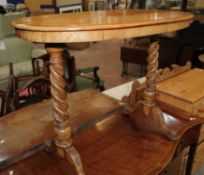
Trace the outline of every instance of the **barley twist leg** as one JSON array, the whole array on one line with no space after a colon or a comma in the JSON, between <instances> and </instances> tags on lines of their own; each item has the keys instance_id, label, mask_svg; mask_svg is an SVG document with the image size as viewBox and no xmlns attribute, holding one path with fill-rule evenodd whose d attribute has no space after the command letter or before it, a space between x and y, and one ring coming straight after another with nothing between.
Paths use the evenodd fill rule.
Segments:
<instances>
[{"instance_id":1,"label":"barley twist leg","mask_svg":"<svg viewBox=\"0 0 204 175\"><path fill-rule=\"evenodd\" d=\"M156 122L160 128L161 132L165 135L172 140L174 140L177 138L176 133L170 130L166 127L163 114L161 110L156 104L156 78L158 65L159 51L159 46L158 42L152 42L148 50L148 59L147 72L145 86L144 93L143 110L145 115L148 116L153 117L153 118Z\"/></svg>"},{"instance_id":2,"label":"barley twist leg","mask_svg":"<svg viewBox=\"0 0 204 175\"><path fill-rule=\"evenodd\" d=\"M156 74L158 66L158 61L159 53L158 55L159 46L158 42L153 42L150 46L148 50L148 58L147 63L148 61L147 69L146 80L145 84L144 97L144 103L143 101L144 107L143 105L144 113L147 115L149 115L151 108L156 105L155 101L156 89Z\"/></svg>"},{"instance_id":3,"label":"barley twist leg","mask_svg":"<svg viewBox=\"0 0 204 175\"><path fill-rule=\"evenodd\" d=\"M65 90L65 86L66 86L64 78L64 72L62 54L63 49L59 47L48 47L47 49L50 54L50 77L51 83L52 105L53 115L55 122L55 135L56 133L55 141L57 148L57 153L62 157L69 160L74 166L75 167L78 174L79 175L85 175L80 157L76 149L73 147L71 137L72 131L71 129L69 116L68 111L68 105L66 102L67 94Z\"/></svg>"}]
</instances>

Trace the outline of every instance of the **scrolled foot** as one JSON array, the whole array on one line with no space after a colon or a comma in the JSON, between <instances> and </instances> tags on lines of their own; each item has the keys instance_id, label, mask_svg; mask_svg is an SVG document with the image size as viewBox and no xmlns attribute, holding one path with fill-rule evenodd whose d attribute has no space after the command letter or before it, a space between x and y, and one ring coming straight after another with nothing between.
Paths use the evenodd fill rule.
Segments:
<instances>
[{"instance_id":1,"label":"scrolled foot","mask_svg":"<svg viewBox=\"0 0 204 175\"><path fill-rule=\"evenodd\" d=\"M161 131L165 136L171 140L177 140L177 132L169 129L166 125L165 121L164 116L161 110L158 106L156 106L152 108L152 112L151 115L159 126Z\"/></svg>"},{"instance_id":2,"label":"scrolled foot","mask_svg":"<svg viewBox=\"0 0 204 175\"><path fill-rule=\"evenodd\" d=\"M71 147L65 148L64 152L65 150L65 155L67 160L74 166L76 170L78 175L86 175L84 171L84 170L80 156L76 149L72 146L69 146Z\"/></svg>"}]
</instances>

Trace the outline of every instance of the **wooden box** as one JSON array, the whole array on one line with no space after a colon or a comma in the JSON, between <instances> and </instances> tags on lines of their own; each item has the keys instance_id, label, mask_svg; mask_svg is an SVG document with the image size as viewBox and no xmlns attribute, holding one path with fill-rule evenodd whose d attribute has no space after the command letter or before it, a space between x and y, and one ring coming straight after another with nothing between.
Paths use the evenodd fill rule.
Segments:
<instances>
[{"instance_id":1,"label":"wooden box","mask_svg":"<svg viewBox=\"0 0 204 175\"><path fill-rule=\"evenodd\" d=\"M168 110L173 113L176 110L184 114L190 114L188 115L183 115L188 117L194 115L203 115L201 110L204 105L204 70L200 69L193 69L191 70L174 77L158 83L158 87L157 100L160 105Z\"/></svg>"}]
</instances>

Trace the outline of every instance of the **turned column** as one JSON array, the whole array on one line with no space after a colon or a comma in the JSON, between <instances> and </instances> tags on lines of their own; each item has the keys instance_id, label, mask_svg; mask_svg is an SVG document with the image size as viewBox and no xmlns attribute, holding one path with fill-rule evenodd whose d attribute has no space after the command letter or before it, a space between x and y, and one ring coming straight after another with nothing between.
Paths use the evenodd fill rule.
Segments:
<instances>
[{"instance_id":1,"label":"turned column","mask_svg":"<svg viewBox=\"0 0 204 175\"><path fill-rule=\"evenodd\" d=\"M158 129L159 128L161 133L162 133L172 140L176 140L177 138L177 132L175 132L168 128L165 123L164 116L158 105L157 107L156 100L156 94L157 74L158 63L159 53L159 43L157 42L152 42L148 50L147 69L146 80L145 85L143 99L144 97L143 104L143 111L146 116L150 116L156 123Z\"/></svg>"},{"instance_id":2,"label":"turned column","mask_svg":"<svg viewBox=\"0 0 204 175\"><path fill-rule=\"evenodd\" d=\"M144 112L147 115L151 114L150 113L151 108L155 106L156 104L156 79L158 64L159 50L159 46L158 42L152 42L148 50L147 69L146 80L145 85L143 106Z\"/></svg>"},{"instance_id":3,"label":"turned column","mask_svg":"<svg viewBox=\"0 0 204 175\"><path fill-rule=\"evenodd\" d=\"M64 78L64 71L62 55L63 48L62 45L55 45L49 44L51 45L47 45L47 49L50 54L50 77L51 85L52 105L52 109L55 125L55 143L57 147L57 153L62 157L70 161L75 167L79 175L83 175L85 174L83 170L82 164L78 153L72 144L72 138L71 140L72 130L70 124L70 118L68 112L68 105L66 101L67 97L67 92L66 94L65 88L66 84Z\"/></svg>"},{"instance_id":4,"label":"turned column","mask_svg":"<svg viewBox=\"0 0 204 175\"><path fill-rule=\"evenodd\" d=\"M134 121L138 127L142 126L142 128L150 132L154 132L155 131L162 134L166 136L170 139L172 140L176 140L177 138L177 133L168 128L165 122L164 116L161 110L157 104L156 103L156 95L157 73L158 64L159 50L159 46L158 42L152 42L148 50L147 68L146 81L144 85L144 87L142 87L140 83L136 82L133 84L132 91L129 97L128 108L130 115L130 116Z\"/></svg>"}]
</instances>

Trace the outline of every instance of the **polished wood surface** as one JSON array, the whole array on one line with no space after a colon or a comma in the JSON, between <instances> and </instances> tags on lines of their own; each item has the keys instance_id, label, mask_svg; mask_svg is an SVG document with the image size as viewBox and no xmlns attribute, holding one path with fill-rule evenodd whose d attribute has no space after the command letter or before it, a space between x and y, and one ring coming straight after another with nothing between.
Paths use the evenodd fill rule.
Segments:
<instances>
[{"instance_id":1,"label":"polished wood surface","mask_svg":"<svg viewBox=\"0 0 204 175\"><path fill-rule=\"evenodd\" d=\"M47 100L38 104L33 105L19 110L15 112L9 114L0 119L0 165L4 165L4 161L8 161L14 157L43 143L47 140L52 139L54 136L53 120L51 106L51 100ZM77 93L73 93L69 95L69 100L66 102L69 104L70 108L69 112L71 125L73 130L73 134L77 133L105 118L113 112L120 111L123 107L119 103L119 102L105 95L99 93L95 90L86 90ZM79 101L83 104L84 105L79 105ZM103 105L97 105L98 103Z\"/></svg>"},{"instance_id":2,"label":"polished wood surface","mask_svg":"<svg viewBox=\"0 0 204 175\"><path fill-rule=\"evenodd\" d=\"M160 102L165 103L168 105L181 110L195 116L204 118L203 108L204 96L204 89L202 88L204 85L203 77L204 75L204 71L201 69L196 68L179 75L175 77L173 77L159 83L158 84L157 88L158 86L157 100Z\"/></svg>"},{"instance_id":3,"label":"polished wood surface","mask_svg":"<svg viewBox=\"0 0 204 175\"><path fill-rule=\"evenodd\" d=\"M145 175L156 175L163 169L164 169L173 157L177 147L185 146L187 140L192 140L195 128L192 127L198 122L192 123L187 121L166 116L165 118L169 126L179 131L182 142L177 141L173 142L160 135L154 134L146 134L139 131L132 123L128 116L117 114L107 119L97 123L96 125L78 134L73 137L73 144L77 149L81 156L86 173L90 175ZM44 153L40 153L4 170L0 175L7 175L9 170L13 170L14 174L19 175L23 174L30 175L42 174L45 175L59 174L63 175L67 174L71 175L75 175L71 166L60 159L48 153ZM188 128L194 128L184 136L182 135L186 130Z\"/></svg>"},{"instance_id":4,"label":"polished wood surface","mask_svg":"<svg viewBox=\"0 0 204 175\"><path fill-rule=\"evenodd\" d=\"M186 133L190 129L195 126L198 126L203 122L198 119L193 121L180 121L179 119L166 117L155 103L155 96L156 92L155 88L157 63L158 61L158 43L153 43L155 50L150 47L149 58L153 58L148 65L149 66L148 73L154 72L152 76L147 76L148 87L146 87L145 99L138 103L142 110L136 113L132 112L131 115L132 119L141 118L146 121L136 125L139 129L139 125L145 127L148 122L151 126L151 120L155 124L163 134L169 136L174 142L167 139L160 134L151 132L146 136L143 131L135 130L129 118L127 128L119 123L116 128L112 122L104 134L91 129L90 134L86 133L90 130L85 130L77 140L77 134L73 141L73 146L71 140L71 118L67 113L67 106L65 102L66 98L64 86L61 53L62 50L60 44L50 44L47 48L51 55L51 81L53 102L52 109L55 121L55 143L57 147L57 153L74 165L77 174L84 175L80 157L82 157L83 165L87 174L135 174L136 171L139 174L157 174L170 162L181 139ZM12 24L15 28L18 36L24 39L36 42L52 43L96 41L144 36L179 30L190 25L191 14L178 11L146 10L117 10L115 11L109 11L87 12L74 15L72 14L66 14L24 18L13 22ZM128 165L125 172L120 169L120 165L124 166ZM95 123L95 128L101 128L100 123ZM99 106L104 103L96 103L94 105ZM185 142L182 148L190 144ZM80 108L78 113L82 113L83 105L81 110ZM94 112L95 109L91 109L90 113ZM199 129L194 133L199 134ZM90 119L88 123L94 123ZM127 122L122 120L125 126ZM195 143L196 137L192 137L194 141ZM133 89L132 94L137 90ZM94 136L90 138L89 134ZM145 106L145 102L149 103ZM168 149L163 145L167 145ZM80 151L76 151L75 147ZM154 143L157 145L150 145ZM84 148L87 143L88 146Z\"/></svg>"},{"instance_id":5,"label":"polished wood surface","mask_svg":"<svg viewBox=\"0 0 204 175\"><path fill-rule=\"evenodd\" d=\"M158 90L159 90L164 93L169 94L175 97L177 97L186 101L192 104L199 100L203 98L204 94L204 89L199 87L204 87L204 83L203 79L204 75L204 70L202 69L195 68L187 72L175 77L169 79L162 82L158 84Z\"/></svg>"},{"instance_id":6,"label":"polished wood surface","mask_svg":"<svg viewBox=\"0 0 204 175\"><path fill-rule=\"evenodd\" d=\"M120 10L98 11L94 11L79 13L69 13L49 15L40 16L23 18L18 20L13 21L12 24L15 28L18 36L27 40L38 42L56 43L71 42L96 41L115 39L120 39L133 37L150 35L157 34L165 32L175 31L189 26L189 21L193 16L192 14L179 11L151 10L140 10L130 9L128 10Z\"/></svg>"}]
</instances>

